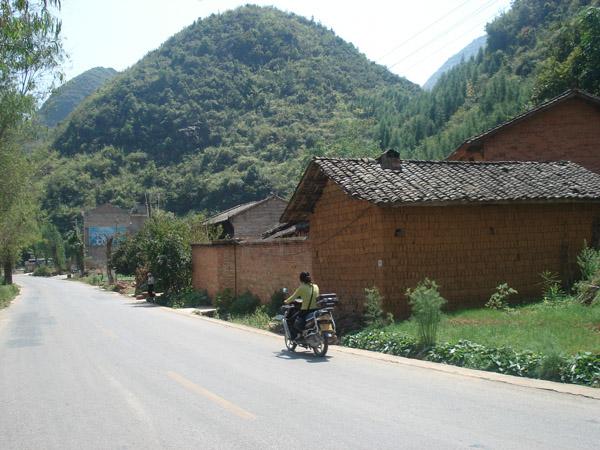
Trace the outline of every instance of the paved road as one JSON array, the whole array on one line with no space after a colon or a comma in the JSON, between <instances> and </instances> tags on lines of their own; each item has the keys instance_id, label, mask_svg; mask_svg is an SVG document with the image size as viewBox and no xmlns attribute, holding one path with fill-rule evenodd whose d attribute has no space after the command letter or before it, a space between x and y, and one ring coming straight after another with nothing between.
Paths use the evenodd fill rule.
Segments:
<instances>
[{"instance_id":1,"label":"paved road","mask_svg":"<svg viewBox=\"0 0 600 450\"><path fill-rule=\"evenodd\" d=\"M307 353L289 354L283 350L283 340L232 328L132 301L72 281L19 276L16 281L24 287L22 297L0 313L0 449L272 449L344 449L449 448L598 449L600 441L600 401L586 398L537 390L378 361L333 351L327 359L318 359Z\"/></svg>"}]
</instances>

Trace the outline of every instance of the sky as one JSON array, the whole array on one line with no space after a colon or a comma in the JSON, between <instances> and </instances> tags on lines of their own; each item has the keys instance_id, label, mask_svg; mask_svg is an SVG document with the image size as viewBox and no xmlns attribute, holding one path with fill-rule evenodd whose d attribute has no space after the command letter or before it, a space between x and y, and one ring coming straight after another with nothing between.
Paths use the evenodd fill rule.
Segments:
<instances>
[{"instance_id":1,"label":"sky","mask_svg":"<svg viewBox=\"0 0 600 450\"><path fill-rule=\"evenodd\" d=\"M250 3L266 6L272 6L310 18L333 30L337 35L353 44L371 60L386 66L393 72L422 85L447 59L459 51L474 39L485 33L485 24L509 8L512 0L276 0L264 1L256 0ZM63 67L66 81L93 67L110 67L121 71L133 65L147 53L157 48L170 37L200 18L204 18L214 13L221 13L250 2L227 0L62 0L61 18L65 48L69 58Z\"/></svg>"}]
</instances>

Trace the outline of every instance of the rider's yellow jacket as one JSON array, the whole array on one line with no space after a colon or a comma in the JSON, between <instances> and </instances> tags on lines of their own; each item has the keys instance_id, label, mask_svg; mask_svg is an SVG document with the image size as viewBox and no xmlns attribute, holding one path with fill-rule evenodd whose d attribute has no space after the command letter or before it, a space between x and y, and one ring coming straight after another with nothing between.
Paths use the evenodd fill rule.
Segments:
<instances>
[{"instance_id":1,"label":"rider's yellow jacket","mask_svg":"<svg viewBox=\"0 0 600 450\"><path fill-rule=\"evenodd\" d=\"M310 284L302 283L296 290L289 298L284 301L286 304L290 303L299 297L302 298L302 303L301 310L316 309L316 300L319 295L319 286L313 283Z\"/></svg>"}]
</instances>

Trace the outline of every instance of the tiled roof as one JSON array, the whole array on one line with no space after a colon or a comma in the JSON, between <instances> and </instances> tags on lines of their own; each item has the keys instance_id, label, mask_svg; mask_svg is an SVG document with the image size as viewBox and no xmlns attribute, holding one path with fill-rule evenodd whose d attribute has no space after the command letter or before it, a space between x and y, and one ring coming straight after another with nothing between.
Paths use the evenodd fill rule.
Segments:
<instances>
[{"instance_id":1,"label":"tiled roof","mask_svg":"<svg viewBox=\"0 0 600 450\"><path fill-rule=\"evenodd\" d=\"M486 138L495 134L499 131L507 127L522 121L538 113L554 107L556 105L573 98L578 98L596 105L600 105L600 97L595 96L579 89L570 89L560 95L540 104L539 105L496 126L478 135L471 137L458 146L448 158L451 159L456 152L466 146L474 144Z\"/></svg>"},{"instance_id":2,"label":"tiled roof","mask_svg":"<svg viewBox=\"0 0 600 450\"><path fill-rule=\"evenodd\" d=\"M519 202L560 201L600 201L600 176L570 162L480 162L395 160L394 169L383 168L375 159L314 158L308 167L280 221L293 221L307 220L328 179L336 183L351 197L383 206L450 204L461 203L496 203Z\"/></svg>"},{"instance_id":3,"label":"tiled roof","mask_svg":"<svg viewBox=\"0 0 600 450\"><path fill-rule=\"evenodd\" d=\"M273 195L261 200L250 202L233 207L207 219L204 223L208 225L215 225L226 221L235 216L240 214L245 211L261 204L265 202L274 198L281 200L283 203L285 200L276 195Z\"/></svg>"}]
</instances>

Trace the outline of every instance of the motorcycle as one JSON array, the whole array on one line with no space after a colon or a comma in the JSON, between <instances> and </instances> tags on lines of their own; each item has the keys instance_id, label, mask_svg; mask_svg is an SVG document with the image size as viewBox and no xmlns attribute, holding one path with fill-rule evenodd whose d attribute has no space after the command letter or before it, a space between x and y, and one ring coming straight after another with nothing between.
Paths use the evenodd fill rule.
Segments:
<instances>
[{"instance_id":1,"label":"motorcycle","mask_svg":"<svg viewBox=\"0 0 600 450\"><path fill-rule=\"evenodd\" d=\"M286 348L290 351L294 352L297 346L313 350L314 354L320 357L324 357L327 353L329 344L334 344L337 340L335 323L332 312L338 301L336 294L324 294L317 297L317 309L311 312L306 316L304 328L301 333L299 330L294 339L290 327L293 327L293 322L300 312L302 301L297 299L289 305L283 305L282 321Z\"/></svg>"}]
</instances>

